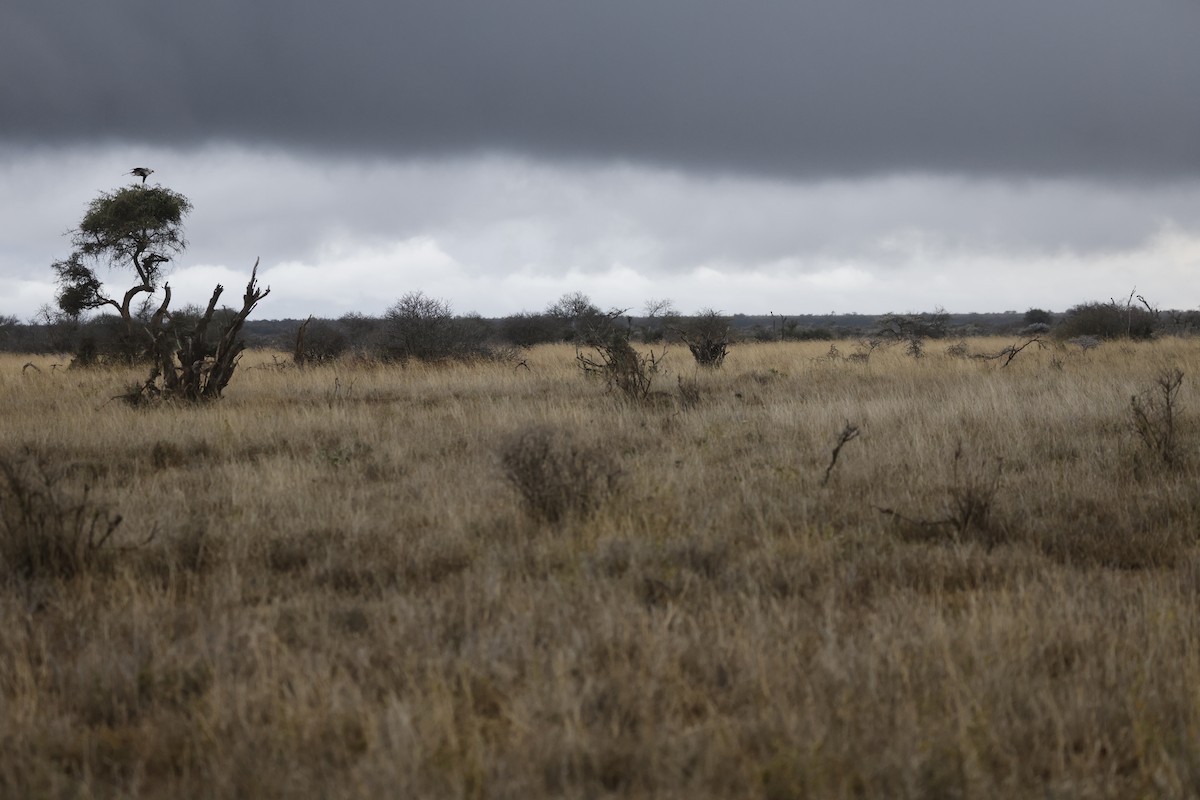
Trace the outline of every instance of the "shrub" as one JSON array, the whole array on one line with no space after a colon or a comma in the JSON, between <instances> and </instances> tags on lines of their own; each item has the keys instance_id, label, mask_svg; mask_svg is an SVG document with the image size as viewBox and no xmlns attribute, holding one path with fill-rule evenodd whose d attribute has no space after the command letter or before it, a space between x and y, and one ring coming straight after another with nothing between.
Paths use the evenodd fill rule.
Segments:
<instances>
[{"instance_id":1,"label":"shrub","mask_svg":"<svg viewBox=\"0 0 1200 800\"><path fill-rule=\"evenodd\" d=\"M1167 465L1174 464L1178 460L1177 417L1179 405L1179 394L1183 379L1183 372L1176 367L1160 373L1154 385L1138 395L1131 396L1130 411L1133 430L1149 453Z\"/></svg>"},{"instance_id":2,"label":"shrub","mask_svg":"<svg viewBox=\"0 0 1200 800\"><path fill-rule=\"evenodd\" d=\"M627 332L612 331L606 341L594 343L590 352L579 350L576 356L577 362L585 374L598 375L606 381L610 389L615 387L628 399L639 402L646 401L649 397L654 375L659 371L659 358L651 351L644 353L639 351L630 343Z\"/></svg>"},{"instance_id":3,"label":"shrub","mask_svg":"<svg viewBox=\"0 0 1200 800\"><path fill-rule=\"evenodd\" d=\"M86 485L75 497L62 488L62 474L52 470L40 459L27 452L20 458L0 458L0 576L6 579L71 578L88 571L100 563L107 543L121 521L121 515L113 515L90 499L90 487Z\"/></svg>"},{"instance_id":4,"label":"shrub","mask_svg":"<svg viewBox=\"0 0 1200 800\"><path fill-rule=\"evenodd\" d=\"M533 427L511 436L501 449L500 460L504 475L519 493L528 513L537 520L554 523L573 517L585 517L593 513L618 491L622 474L614 460L604 451L579 444L563 431L545 427Z\"/></svg>"},{"instance_id":5,"label":"shrub","mask_svg":"<svg viewBox=\"0 0 1200 800\"><path fill-rule=\"evenodd\" d=\"M547 309L546 314L558 323L562 341L573 342L577 347L585 344L590 345L607 340L616 329L617 319L625 313L623 309L614 309L604 312L594 305L588 296L580 292L572 292L564 295Z\"/></svg>"},{"instance_id":6,"label":"shrub","mask_svg":"<svg viewBox=\"0 0 1200 800\"><path fill-rule=\"evenodd\" d=\"M680 337L688 347L698 365L715 369L721 366L732 343L730 321L716 310L706 309L680 326L679 333Z\"/></svg>"}]
</instances>

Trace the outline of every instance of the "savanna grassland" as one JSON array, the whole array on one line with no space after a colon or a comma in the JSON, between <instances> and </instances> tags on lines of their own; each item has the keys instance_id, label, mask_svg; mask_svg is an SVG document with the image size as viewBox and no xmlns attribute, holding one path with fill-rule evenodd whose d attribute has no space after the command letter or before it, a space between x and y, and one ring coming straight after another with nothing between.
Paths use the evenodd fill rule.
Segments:
<instances>
[{"instance_id":1,"label":"savanna grassland","mask_svg":"<svg viewBox=\"0 0 1200 800\"><path fill-rule=\"evenodd\" d=\"M697 370L684 347L669 351L649 402L634 404L578 370L570 346L537 347L516 363L396 367L351 361L299 370L250 352L221 401L196 407L108 402L143 371L51 369L52 358L0 358L0 525L0 797L983 797L1193 797L1200 794L1200 388L1200 341L1164 341L1025 349L1009 363L952 356L934 342L915 360L900 346L876 350L866 362L826 357L829 343L737 345L720 370ZM970 353L996 353L1008 340L969 340ZM1167 385L1174 369L1184 376L1166 416Z\"/></svg>"}]
</instances>

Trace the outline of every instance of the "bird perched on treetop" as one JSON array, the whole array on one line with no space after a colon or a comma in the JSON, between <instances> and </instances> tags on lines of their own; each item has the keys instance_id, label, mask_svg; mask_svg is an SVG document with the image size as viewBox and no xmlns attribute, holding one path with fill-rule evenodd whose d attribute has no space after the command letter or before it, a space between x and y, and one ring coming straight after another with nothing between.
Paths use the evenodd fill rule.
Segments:
<instances>
[{"instance_id":1,"label":"bird perched on treetop","mask_svg":"<svg viewBox=\"0 0 1200 800\"><path fill-rule=\"evenodd\" d=\"M145 182L147 177L155 171L153 169L142 167L136 167L127 174L135 176L141 176L143 185Z\"/></svg>"}]
</instances>

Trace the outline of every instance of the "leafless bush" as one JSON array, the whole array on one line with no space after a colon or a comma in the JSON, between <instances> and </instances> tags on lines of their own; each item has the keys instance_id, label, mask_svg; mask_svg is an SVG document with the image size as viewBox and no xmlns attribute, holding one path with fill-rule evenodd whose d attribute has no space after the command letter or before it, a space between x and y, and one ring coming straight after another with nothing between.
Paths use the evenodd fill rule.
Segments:
<instances>
[{"instance_id":1,"label":"leafless bush","mask_svg":"<svg viewBox=\"0 0 1200 800\"><path fill-rule=\"evenodd\" d=\"M721 315L719 311L708 309L703 311L696 317L684 323L677 332L679 336L688 347L698 365L715 369L722 365L732 343L732 335L729 320Z\"/></svg>"},{"instance_id":2,"label":"leafless bush","mask_svg":"<svg viewBox=\"0 0 1200 800\"><path fill-rule=\"evenodd\" d=\"M429 363L466 362L497 359L490 324L475 313L456 317L447 301L429 296L418 290L404 295L386 311L380 334L379 353L385 360L405 364L414 361Z\"/></svg>"},{"instance_id":3,"label":"leafless bush","mask_svg":"<svg viewBox=\"0 0 1200 800\"><path fill-rule=\"evenodd\" d=\"M1183 372L1176 367L1161 372L1152 386L1138 395L1132 395L1130 402L1130 416L1133 430L1149 453L1167 465L1175 464L1178 460L1177 419L1179 404L1179 394L1183 379Z\"/></svg>"},{"instance_id":4,"label":"leafless bush","mask_svg":"<svg viewBox=\"0 0 1200 800\"><path fill-rule=\"evenodd\" d=\"M537 520L554 523L573 517L586 517L593 513L619 490L623 473L610 455L599 449L582 445L563 431L545 427L532 427L514 435L504 444L500 452L500 460L505 476L519 493L529 514Z\"/></svg>"},{"instance_id":5,"label":"leafless bush","mask_svg":"<svg viewBox=\"0 0 1200 800\"><path fill-rule=\"evenodd\" d=\"M74 495L63 487L62 474L51 468L41 459L26 451L21 457L0 457L0 575L3 579L70 578L90 570L101 562L111 536L121 522L122 516L110 513L91 499L88 484Z\"/></svg>"},{"instance_id":6,"label":"leafless bush","mask_svg":"<svg viewBox=\"0 0 1200 800\"><path fill-rule=\"evenodd\" d=\"M642 352L633 347L626 332L615 331L605 340L594 343L590 350L579 350L576 355L577 364L586 374L599 376L606 381L610 389L615 387L628 399L638 402L645 402L650 395L654 377L659 371L662 354L656 355L653 350Z\"/></svg>"}]
</instances>

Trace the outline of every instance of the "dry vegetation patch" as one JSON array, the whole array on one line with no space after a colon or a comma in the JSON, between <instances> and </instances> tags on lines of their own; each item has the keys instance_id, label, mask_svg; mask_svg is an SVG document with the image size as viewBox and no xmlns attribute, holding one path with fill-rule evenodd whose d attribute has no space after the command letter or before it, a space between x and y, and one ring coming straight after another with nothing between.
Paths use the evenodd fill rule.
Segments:
<instances>
[{"instance_id":1,"label":"dry vegetation patch","mask_svg":"<svg viewBox=\"0 0 1200 800\"><path fill-rule=\"evenodd\" d=\"M358 360L280 371L268 354L251 354L220 404L134 408L104 399L122 373L51 369L52 359L0 358L0 475L0 796L191 797L400 796L1191 797L1200 783L1200 551L1193 384L1171 376L1200 374L1200 344L1166 340L1120 347L1025 350L1006 365L929 348L916 360L899 346L873 348L868 359L828 358L829 343L738 345L719 369L698 369L687 350L669 349L656 366L664 387L687 387L661 403L631 403L580 373L570 346L539 346L522 363L385 366ZM999 353L1010 341L967 341L968 352Z\"/></svg>"}]
</instances>

